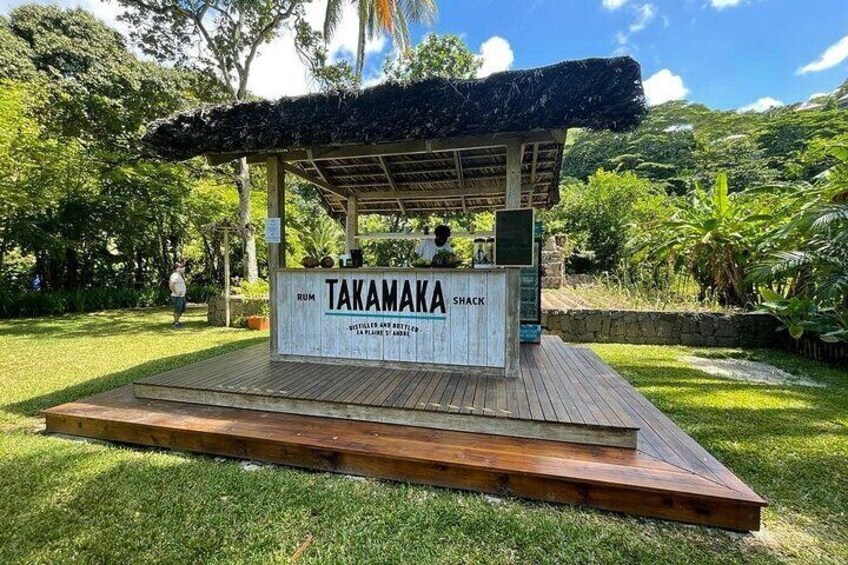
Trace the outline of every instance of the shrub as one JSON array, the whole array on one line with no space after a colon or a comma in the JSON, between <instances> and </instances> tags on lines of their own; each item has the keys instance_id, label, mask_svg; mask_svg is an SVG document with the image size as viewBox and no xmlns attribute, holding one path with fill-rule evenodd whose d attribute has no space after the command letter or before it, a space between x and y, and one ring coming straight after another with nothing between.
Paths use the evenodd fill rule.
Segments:
<instances>
[{"instance_id":1,"label":"shrub","mask_svg":"<svg viewBox=\"0 0 848 565\"><path fill-rule=\"evenodd\" d=\"M46 316L54 316L70 313L92 312L112 309L146 307L166 304L168 300L168 293L166 289L156 287L143 289L117 288L100 288L48 291L0 290L0 318L12 318Z\"/></svg>"},{"instance_id":2,"label":"shrub","mask_svg":"<svg viewBox=\"0 0 848 565\"><path fill-rule=\"evenodd\" d=\"M646 229L668 216L668 197L648 181L637 177L631 173L621 174L600 170L589 178L588 183L573 182L561 186L561 202L551 210L541 214L547 233L565 233L577 246L577 256L583 260L591 258L589 264L574 267L596 272L610 271L616 268L624 255L626 243L633 237L635 229Z\"/></svg>"}]
</instances>

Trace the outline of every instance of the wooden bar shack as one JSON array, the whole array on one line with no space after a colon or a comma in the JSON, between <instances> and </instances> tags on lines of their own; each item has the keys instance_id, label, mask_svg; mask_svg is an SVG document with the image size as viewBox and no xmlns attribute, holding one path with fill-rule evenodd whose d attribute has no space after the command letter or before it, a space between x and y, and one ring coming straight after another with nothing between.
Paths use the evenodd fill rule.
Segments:
<instances>
[{"instance_id":1,"label":"wooden bar shack","mask_svg":"<svg viewBox=\"0 0 848 565\"><path fill-rule=\"evenodd\" d=\"M385 84L356 93L335 93L196 109L152 124L143 140L158 155L175 161L203 155L215 164L240 159L266 166L268 185L267 237L272 321L270 341L138 380L134 384L44 411L48 431L116 441L252 459L322 470L569 503L741 530L757 529L765 502L590 351L544 335L538 345L519 344L520 301L526 272L517 270L532 260L526 249L531 211L556 204L565 131L572 127L620 130L639 124L645 112L639 65L627 57L566 62L539 69L501 73L479 80L457 81L434 79L409 85ZM359 232L359 215L497 211L494 234L463 234L494 241L494 263L483 269L348 268L288 269L285 254L285 175L294 175L313 183L327 212L345 225L347 253L358 249L361 238L399 238L411 234L368 234Z\"/></svg>"},{"instance_id":2,"label":"wooden bar shack","mask_svg":"<svg viewBox=\"0 0 848 565\"><path fill-rule=\"evenodd\" d=\"M358 248L360 214L427 214L450 211L471 212L549 207L558 201L559 171L566 129L570 127L625 129L638 123L645 112L638 65L629 58L568 62L539 69L503 73L480 80L455 81L436 79L410 85L386 84L357 93L315 95L275 102L253 102L198 110L153 124L144 140L166 158L185 158L203 154L216 164L240 158L267 166L269 199L268 217L281 239L269 239L271 302L271 358L276 360L486 373L515 378L520 372L518 266L496 265L486 270L388 269L378 265L374 268L321 270L285 269L284 174L293 174L315 185L328 212L344 222L348 252Z\"/></svg>"}]
</instances>

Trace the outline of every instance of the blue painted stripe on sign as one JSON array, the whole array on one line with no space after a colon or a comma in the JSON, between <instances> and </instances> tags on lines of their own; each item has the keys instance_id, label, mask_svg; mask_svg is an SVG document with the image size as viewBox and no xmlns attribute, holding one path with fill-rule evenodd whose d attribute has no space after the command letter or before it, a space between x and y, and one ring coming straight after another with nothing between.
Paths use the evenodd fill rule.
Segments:
<instances>
[{"instance_id":1,"label":"blue painted stripe on sign","mask_svg":"<svg viewBox=\"0 0 848 565\"><path fill-rule=\"evenodd\" d=\"M381 318L404 319L429 320L446 320L446 316L418 315L390 314L364 313L336 312L325 312L325 315L330 316L353 317Z\"/></svg>"}]
</instances>

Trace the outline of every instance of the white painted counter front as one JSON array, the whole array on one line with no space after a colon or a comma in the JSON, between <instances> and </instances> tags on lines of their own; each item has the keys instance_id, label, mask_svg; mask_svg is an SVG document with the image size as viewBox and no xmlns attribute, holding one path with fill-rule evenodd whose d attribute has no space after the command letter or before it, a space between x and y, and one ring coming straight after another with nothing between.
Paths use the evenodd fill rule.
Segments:
<instances>
[{"instance_id":1,"label":"white painted counter front","mask_svg":"<svg viewBox=\"0 0 848 565\"><path fill-rule=\"evenodd\" d=\"M274 336L276 343L274 358L329 363L350 362L357 364L450 370L475 370L503 375L514 375L518 368L517 269L458 270L438 269L344 269L322 270L285 269L278 271L275 289Z\"/></svg>"}]
</instances>

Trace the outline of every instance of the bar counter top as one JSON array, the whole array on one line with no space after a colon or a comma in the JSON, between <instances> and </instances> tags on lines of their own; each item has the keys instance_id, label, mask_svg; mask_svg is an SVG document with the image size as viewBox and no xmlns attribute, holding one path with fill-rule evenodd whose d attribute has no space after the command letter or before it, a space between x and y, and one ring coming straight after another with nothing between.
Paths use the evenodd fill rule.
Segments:
<instances>
[{"instance_id":1,"label":"bar counter top","mask_svg":"<svg viewBox=\"0 0 848 565\"><path fill-rule=\"evenodd\" d=\"M348 273L354 272L375 273L401 273L406 274L414 272L458 273L471 273L476 272L480 273L501 272L513 269L517 269L520 267L497 267L475 268L462 267L454 268L435 268L407 267L377 267L343 268L339 267L325 268L312 268L314 269L298 268L286 268L278 269L277 272L282 273L291 273L314 272L331 273L335 272Z\"/></svg>"}]
</instances>

